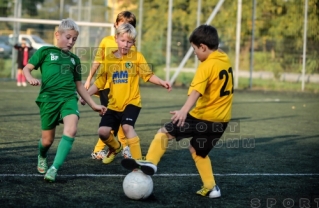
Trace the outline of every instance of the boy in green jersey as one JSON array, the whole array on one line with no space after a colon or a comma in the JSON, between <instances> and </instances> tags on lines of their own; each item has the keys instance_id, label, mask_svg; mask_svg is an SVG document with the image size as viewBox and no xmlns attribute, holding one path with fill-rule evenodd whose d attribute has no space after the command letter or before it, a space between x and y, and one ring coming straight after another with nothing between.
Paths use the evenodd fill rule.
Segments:
<instances>
[{"instance_id":1,"label":"boy in green jersey","mask_svg":"<svg viewBox=\"0 0 319 208\"><path fill-rule=\"evenodd\" d=\"M40 110L42 134L42 137L38 144L39 151L37 168L39 173L45 174L44 179L51 182L54 182L57 174L57 170L61 167L72 147L76 133L79 118L77 91L81 97L85 100L93 110L104 114L106 111L106 107L97 104L93 101L81 82L81 66L80 59L74 54L70 52L76 41L79 34L79 28L73 20L69 19L63 19L59 26L58 30L55 34L57 41L57 46L49 46L41 47L30 59L28 63L23 70L26 78L30 85L36 86L41 85L40 93L36 100L36 102ZM52 166L48 170L47 159L47 153L54 140L56 126L60 123L64 123L63 136L58 146L56 155ZM40 68L42 76L42 82L31 76L31 70Z\"/></svg>"}]
</instances>

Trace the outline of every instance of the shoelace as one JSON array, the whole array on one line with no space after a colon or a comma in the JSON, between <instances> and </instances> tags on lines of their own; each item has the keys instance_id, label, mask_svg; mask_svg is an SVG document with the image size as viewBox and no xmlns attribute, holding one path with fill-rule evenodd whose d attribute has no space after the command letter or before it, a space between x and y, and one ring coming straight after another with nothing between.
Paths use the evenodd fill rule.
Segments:
<instances>
[{"instance_id":1,"label":"shoelace","mask_svg":"<svg viewBox=\"0 0 319 208\"><path fill-rule=\"evenodd\" d=\"M57 173L57 169L55 168L51 168L50 171L52 173Z\"/></svg>"},{"instance_id":2,"label":"shoelace","mask_svg":"<svg viewBox=\"0 0 319 208\"><path fill-rule=\"evenodd\" d=\"M201 194L206 194L210 191L208 190L207 192L207 189L203 187L201 188L203 189L199 190L200 195Z\"/></svg>"},{"instance_id":3,"label":"shoelace","mask_svg":"<svg viewBox=\"0 0 319 208\"><path fill-rule=\"evenodd\" d=\"M45 164L46 159L42 158L40 158L40 164L41 166L45 166L46 162Z\"/></svg>"}]
</instances>

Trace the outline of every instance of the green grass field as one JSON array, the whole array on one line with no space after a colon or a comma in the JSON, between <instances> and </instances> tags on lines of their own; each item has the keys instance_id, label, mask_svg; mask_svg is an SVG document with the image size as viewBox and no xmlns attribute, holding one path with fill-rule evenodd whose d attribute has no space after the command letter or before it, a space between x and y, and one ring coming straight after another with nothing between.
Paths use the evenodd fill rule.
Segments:
<instances>
[{"instance_id":1,"label":"green grass field","mask_svg":"<svg viewBox=\"0 0 319 208\"><path fill-rule=\"evenodd\" d=\"M100 117L87 106L80 106L81 116L79 123L77 136L71 152L59 172L56 183L48 183L43 180L43 176L37 173L37 144L41 134L39 115L38 109L34 101L38 93L39 87L17 88L14 82L0 82L0 207L169 207L244 207L319 207L319 110L319 98L317 94L306 93L251 91L235 91L233 107L233 118L226 133L209 155L212 161L216 181L221 189L222 197L218 199L211 199L198 196L194 193L201 187L201 182L187 147L187 138L178 143L172 142L158 166L158 172L153 176L154 188L153 196L144 201L132 201L125 196L122 187L122 181L129 172L120 166L121 156L117 156L113 163L106 165L89 157L97 139L97 130ZM154 134L160 127L162 122L170 118L169 111L179 109L186 99L187 89L176 88L170 93L159 87L141 87L143 106L135 129L141 139L142 152L145 154ZM63 128L62 124L57 129L56 140L49 152L49 165L52 163Z\"/></svg>"}]
</instances>

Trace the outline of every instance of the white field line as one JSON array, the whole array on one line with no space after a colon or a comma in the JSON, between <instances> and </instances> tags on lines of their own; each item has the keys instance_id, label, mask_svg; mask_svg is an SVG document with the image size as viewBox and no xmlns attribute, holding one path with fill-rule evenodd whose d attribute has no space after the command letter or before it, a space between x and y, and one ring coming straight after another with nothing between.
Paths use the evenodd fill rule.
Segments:
<instances>
[{"instance_id":1,"label":"white field line","mask_svg":"<svg viewBox=\"0 0 319 208\"><path fill-rule=\"evenodd\" d=\"M213 174L216 176L225 176L223 177L232 176L319 176L319 173L229 173L225 174ZM59 177L123 177L127 175L121 174L70 174L60 175L58 174ZM162 173L164 174L156 174L152 177L186 177L199 176L199 174L187 174L167 173L168 174ZM0 177L42 177L45 175L37 174L0 174Z\"/></svg>"}]
</instances>

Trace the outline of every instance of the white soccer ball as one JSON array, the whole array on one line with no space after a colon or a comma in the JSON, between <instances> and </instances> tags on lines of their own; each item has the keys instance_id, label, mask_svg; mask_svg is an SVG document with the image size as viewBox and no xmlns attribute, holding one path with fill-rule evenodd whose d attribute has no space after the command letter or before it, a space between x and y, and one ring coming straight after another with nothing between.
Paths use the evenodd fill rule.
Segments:
<instances>
[{"instance_id":1,"label":"white soccer ball","mask_svg":"<svg viewBox=\"0 0 319 208\"><path fill-rule=\"evenodd\" d=\"M123 184L123 189L126 196L131 199L138 200L145 199L150 196L153 190L153 183L152 178L148 175L144 174L141 170L134 170L128 174L124 179Z\"/></svg>"}]
</instances>

